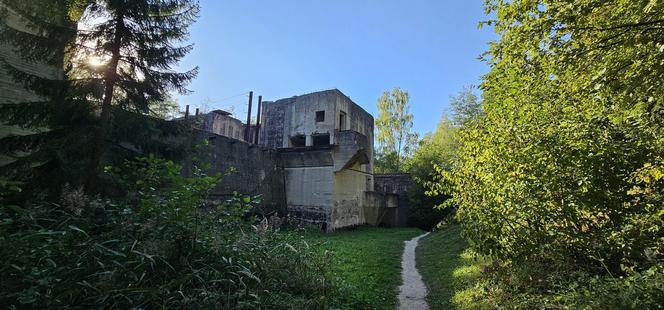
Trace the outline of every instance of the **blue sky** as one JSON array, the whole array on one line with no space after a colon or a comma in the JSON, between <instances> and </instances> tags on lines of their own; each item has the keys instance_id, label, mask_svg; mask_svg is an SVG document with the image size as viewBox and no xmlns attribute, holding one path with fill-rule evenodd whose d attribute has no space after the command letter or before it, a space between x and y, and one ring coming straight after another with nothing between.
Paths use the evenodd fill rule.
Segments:
<instances>
[{"instance_id":1,"label":"blue sky","mask_svg":"<svg viewBox=\"0 0 664 310\"><path fill-rule=\"evenodd\" d=\"M478 23L486 19L482 9L482 0L419 0L407 1L385 0L340 0L334 1L312 0L201 0L201 18L192 26L190 41L195 44L194 51L181 62L182 69L200 66L200 74L189 87L194 93L177 97L181 105L203 106L206 101L209 109L233 107L238 118L246 119L246 92L253 90L255 95L254 105L259 94L266 100L274 100L331 88L338 88L366 110L376 115L376 99L385 91L397 86L410 92L415 131L422 133L434 130L441 115L449 112L449 96L456 94L464 85L475 84L489 68L477 58L488 48L488 42L496 38L491 28L478 29Z\"/></svg>"}]
</instances>

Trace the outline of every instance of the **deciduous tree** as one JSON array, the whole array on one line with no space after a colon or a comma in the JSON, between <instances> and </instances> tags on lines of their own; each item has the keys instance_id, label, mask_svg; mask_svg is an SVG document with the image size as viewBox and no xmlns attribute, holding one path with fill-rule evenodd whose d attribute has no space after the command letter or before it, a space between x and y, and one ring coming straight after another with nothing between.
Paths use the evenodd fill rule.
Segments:
<instances>
[{"instance_id":1,"label":"deciduous tree","mask_svg":"<svg viewBox=\"0 0 664 310\"><path fill-rule=\"evenodd\" d=\"M501 38L492 44L486 58L491 67L481 86L483 99L481 117L459 133L458 157L451 178L454 182L452 193L465 234L479 252L518 262L537 260L551 264L564 262L594 273L624 274L648 268L661 259L664 252L662 206L664 202L664 58L664 3L656 1L548 1L487 1L486 9L498 18L491 22Z\"/></svg>"},{"instance_id":2,"label":"deciduous tree","mask_svg":"<svg viewBox=\"0 0 664 310\"><path fill-rule=\"evenodd\" d=\"M417 144L418 139L418 135L412 131L413 121L413 116L410 112L409 97L408 92L404 91L396 86L391 93L386 91L378 100L378 117L376 120L378 147L379 152L376 167L378 171L387 172L401 172L403 168L403 164L406 158L411 155Z\"/></svg>"}]
</instances>

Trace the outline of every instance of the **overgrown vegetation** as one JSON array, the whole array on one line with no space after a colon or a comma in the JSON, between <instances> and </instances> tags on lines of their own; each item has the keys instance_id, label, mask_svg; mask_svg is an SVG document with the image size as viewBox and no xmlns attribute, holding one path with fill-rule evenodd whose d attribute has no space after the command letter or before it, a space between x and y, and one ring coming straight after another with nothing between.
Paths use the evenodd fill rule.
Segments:
<instances>
[{"instance_id":1,"label":"overgrown vegetation","mask_svg":"<svg viewBox=\"0 0 664 310\"><path fill-rule=\"evenodd\" d=\"M427 195L428 189L426 185L436 177L436 171L431 167L436 166L445 169L451 169L451 165L456 147L456 142L454 136L455 128L451 121L444 114L437 127L435 132L426 134L420 142L414 153L406 162L407 170L413 179L413 183L409 191L409 217L408 221L409 225L426 230L430 230L443 221L449 218L453 210L437 208L435 207L444 203L450 197L447 195Z\"/></svg>"},{"instance_id":2,"label":"overgrown vegetation","mask_svg":"<svg viewBox=\"0 0 664 310\"><path fill-rule=\"evenodd\" d=\"M252 203L252 199L240 196L220 206L205 206L205 198L220 176L205 176L200 169L194 168L191 177L182 177L180 167L169 161L150 157L128 163L118 176L129 193L125 200L109 200L86 196L80 189L65 188L58 203L41 203L29 206L2 205L0 209L0 251L4 261L0 269L0 303L11 308L107 308L122 309L138 307L143 308L324 308L340 301L330 268L329 255L313 250L298 232L279 232L281 222L279 218L265 219L253 226L242 218Z\"/></svg>"},{"instance_id":3,"label":"overgrown vegetation","mask_svg":"<svg viewBox=\"0 0 664 310\"><path fill-rule=\"evenodd\" d=\"M413 116L410 111L409 96L408 92L396 87L391 92L385 92L378 100L379 115L376 121L377 139L376 157L374 171L378 173L406 173L410 175L412 183L408 191L402 194L407 195L409 200L408 225L426 230L430 230L449 216L450 210L437 209L434 207L446 201L449 197L441 195L436 196L426 195L427 189L425 185L437 175L431 166L450 167L451 162L455 147L454 134L454 125L444 114L434 133L428 133L420 140L418 134L412 131L413 121Z\"/></svg>"},{"instance_id":4,"label":"overgrown vegetation","mask_svg":"<svg viewBox=\"0 0 664 310\"><path fill-rule=\"evenodd\" d=\"M0 102L0 120L6 125L20 127L24 133L0 137L0 154L10 157L12 163L0 166L0 177L40 185L25 188L32 196L34 188L49 189L52 196L59 191L62 184L85 185L86 192L94 194L104 191L108 186L102 176L103 166L110 161L116 164L139 153L168 152L173 146L165 142L171 136L180 132L178 125L152 119L168 106L169 91L187 93L186 85L197 75L197 68L181 73L174 70L180 60L192 50L192 45L181 45L188 37L188 27L196 20L199 10L198 1L152 0L113 1L109 0L39 0L29 1L5 0L0 11L0 42L11 47L17 58L28 67L45 68L41 71L29 70L12 58L0 59L0 64L16 83L33 94L15 102Z\"/></svg>"},{"instance_id":5,"label":"overgrown vegetation","mask_svg":"<svg viewBox=\"0 0 664 310\"><path fill-rule=\"evenodd\" d=\"M344 283L340 294L345 294L347 298L337 305L345 309L395 309L397 301L397 289L401 282L401 257L403 253L403 242L419 235L421 231L416 229L360 228L355 230L335 232L331 234L315 233L311 232L306 235L306 240L315 245L322 253L328 253L331 257L332 270L336 278L344 279L337 283Z\"/></svg>"},{"instance_id":6,"label":"overgrown vegetation","mask_svg":"<svg viewBox=\"0 0 664 310\"><path fill-rule=\"evenodd\" d=\"M495 14L497 20L489 22L500 36L485 57L492 70L483 78L481 112L457 132L459 144L452 170L439 169L440 176L431 193L451 193L463 233L472 250L494 260L472 298L480 309L486 300L493 300L495 305L518 308L656 308L664 304L662 287L664 239L664 177L662 121L664 82L662 45L664 4L654 1L574 1L486 1L487 13Z\"/></svg>"}]
</instances>

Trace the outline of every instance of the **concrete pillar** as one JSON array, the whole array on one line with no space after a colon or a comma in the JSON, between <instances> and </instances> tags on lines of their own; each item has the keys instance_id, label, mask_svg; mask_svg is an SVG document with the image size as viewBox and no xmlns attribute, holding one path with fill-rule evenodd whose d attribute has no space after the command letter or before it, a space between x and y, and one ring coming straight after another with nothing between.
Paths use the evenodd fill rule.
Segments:
<instances>
[{"instance_id":1,"label":"concrete pillar","mask_svg":"<svg viewBox=\"0 0 664 310\"><path fill-rule=\"evenodd\" d=\"M305 146L313 146L313 139L312 135L306 135L305 138Z\"/></svg>"}]
</instances>

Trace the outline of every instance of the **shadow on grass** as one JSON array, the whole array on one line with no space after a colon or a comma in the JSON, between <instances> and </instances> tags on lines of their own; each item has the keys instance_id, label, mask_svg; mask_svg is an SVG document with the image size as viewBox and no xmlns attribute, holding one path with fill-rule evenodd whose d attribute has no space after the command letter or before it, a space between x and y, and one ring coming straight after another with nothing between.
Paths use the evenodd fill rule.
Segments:
<instances>
[{"instance_id":1,"label":"shadow on grass","mask_svg":"<svg viewBox=\"0 0 664 310\"><path fill-rule=\"evenodd\" d=\"M465 304L473 299L473 291L470 287L481 275L481 269L485 262L481 259L477 259L467 247L467 242L460 237L460 228L456 225L450 225L421 240L416 253L418 269L429 291L428 300L431 309L456 309L458 305L463 309Z\"/></svg>"}]
</instances>

